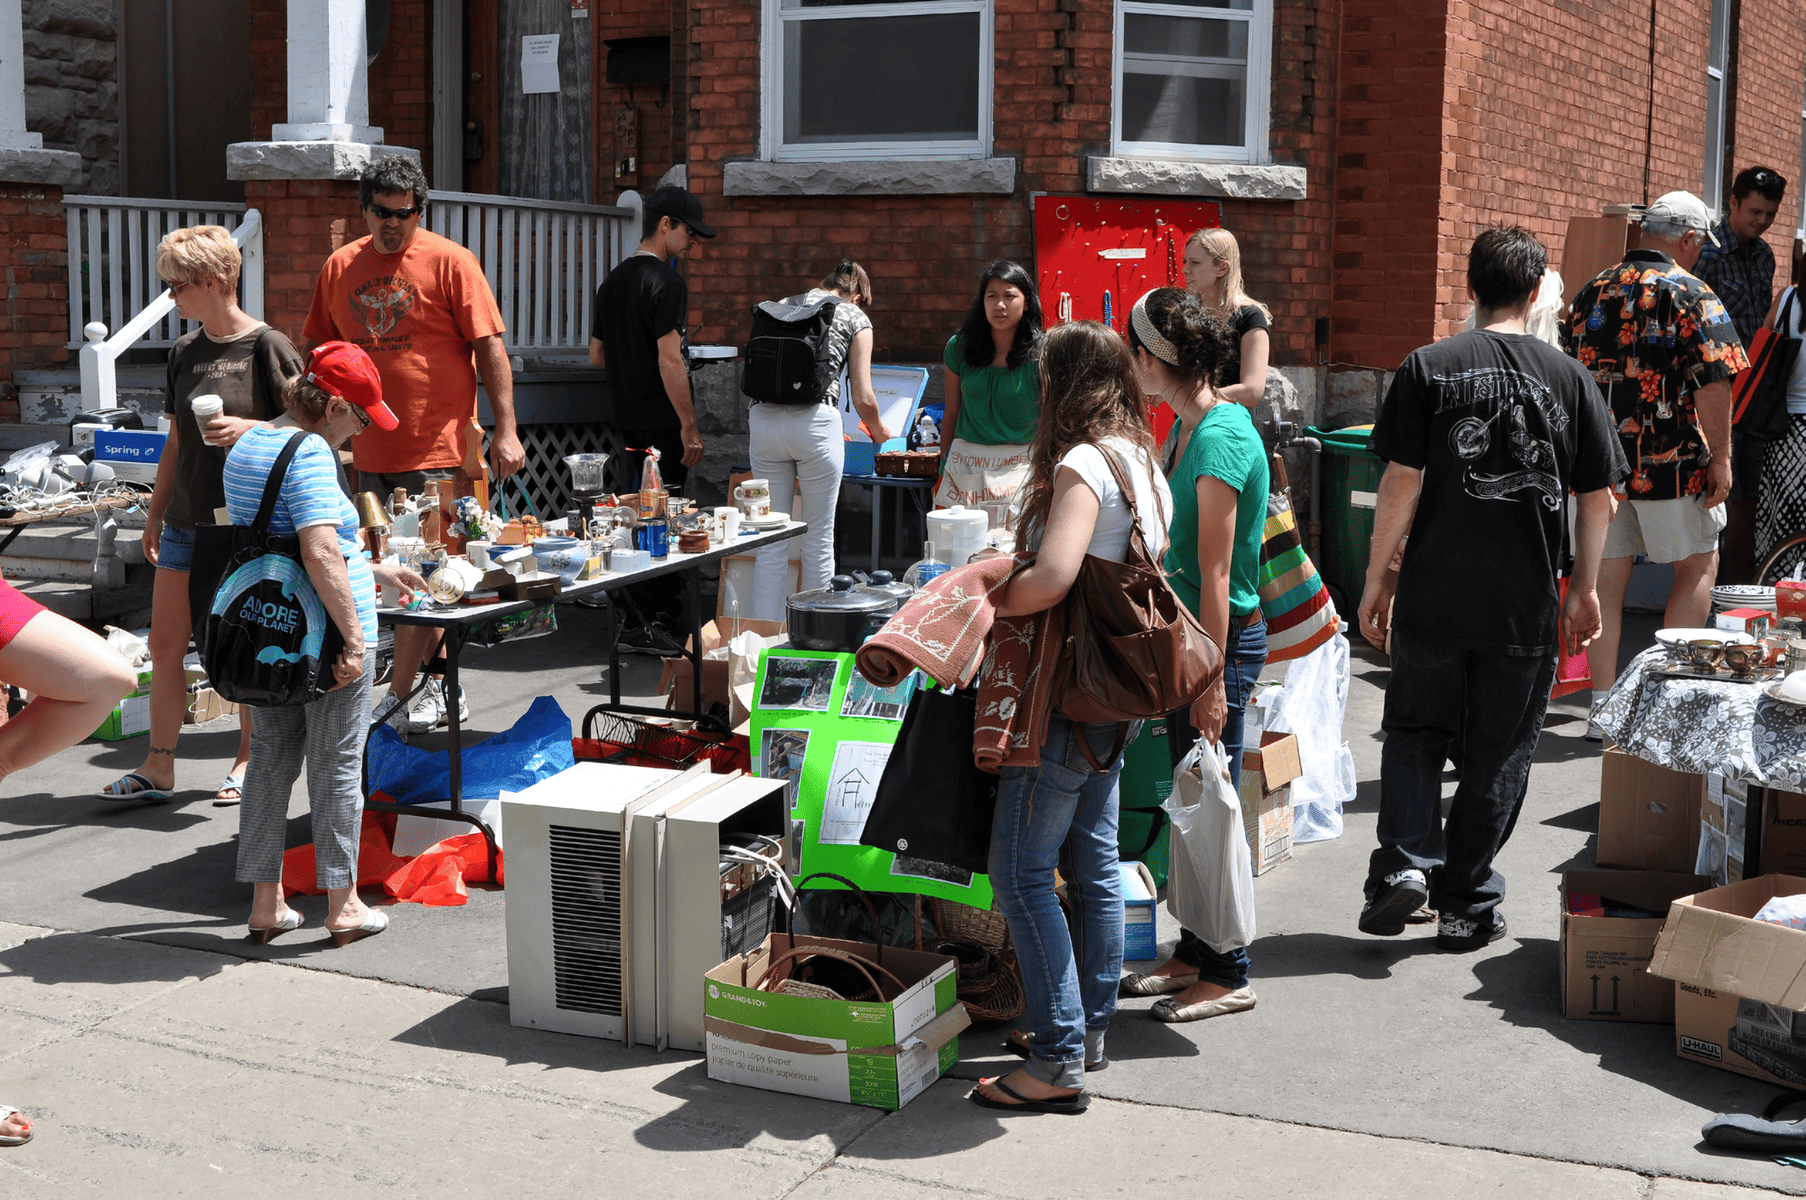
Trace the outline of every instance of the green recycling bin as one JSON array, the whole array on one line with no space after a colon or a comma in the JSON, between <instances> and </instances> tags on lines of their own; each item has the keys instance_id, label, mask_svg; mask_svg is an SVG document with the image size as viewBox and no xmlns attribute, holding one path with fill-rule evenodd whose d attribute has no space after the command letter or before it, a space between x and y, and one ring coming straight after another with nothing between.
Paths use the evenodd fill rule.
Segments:
<instances>
[{"instance_id":1,"label":"green recycling bin","mask_svg":"<svg viewBox=\"0 0 1806 1200\"><path fill-rule=\"evenodd\" d=\"M1370 448L1373 426L1369 424L1333 430L1310 427L1309 434L1322 442L1321 485L1321 544L1315 564L1331 591L1338 613L1352 625L1364 589L1379 483L1385 464Z\"/></svg>"}]
</instances>

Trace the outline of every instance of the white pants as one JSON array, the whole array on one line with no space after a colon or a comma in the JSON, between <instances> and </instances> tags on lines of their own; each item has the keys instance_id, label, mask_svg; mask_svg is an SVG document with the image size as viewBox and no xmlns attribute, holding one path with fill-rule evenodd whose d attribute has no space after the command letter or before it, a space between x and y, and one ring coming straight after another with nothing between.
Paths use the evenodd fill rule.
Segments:
<instances>
[{"instance_id":1,"label":"white pants","mask_svg":"<svg viewBox=\"0 0 1806 1200\"><path fill-rule=\"evenodd\" d=\"M790 514L810 526L801 538L799 591L825 588L834 572L834 519L845 459L842 418L836 405L790 406L762 403L751 406L749 415L751 464L755 476L769 480L772 509L781 512L791 505L796 488L800 485L802 512ZM788 542L783 542L758 549L749 617L779 622L786 618L786 599L791 593L788 577Z\"/></svg>"}]
</instances>

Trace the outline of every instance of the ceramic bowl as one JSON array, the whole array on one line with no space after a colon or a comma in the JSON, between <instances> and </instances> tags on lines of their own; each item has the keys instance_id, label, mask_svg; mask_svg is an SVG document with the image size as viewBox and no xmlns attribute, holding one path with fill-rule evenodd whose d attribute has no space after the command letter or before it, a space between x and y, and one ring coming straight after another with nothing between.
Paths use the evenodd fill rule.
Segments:
<instances>
[{"instance_id":1,"label":"ceramic bowl","mask_svg":"<svg viewBox=\"0 0 1806 1200\"><path fill-rule=\"evenodd\" d=\"M588 557L588 544L571 537L548 537L534 540L533 553L543 571L558 574L566 585L575 582Z\"/></svg>"}]
</instances>

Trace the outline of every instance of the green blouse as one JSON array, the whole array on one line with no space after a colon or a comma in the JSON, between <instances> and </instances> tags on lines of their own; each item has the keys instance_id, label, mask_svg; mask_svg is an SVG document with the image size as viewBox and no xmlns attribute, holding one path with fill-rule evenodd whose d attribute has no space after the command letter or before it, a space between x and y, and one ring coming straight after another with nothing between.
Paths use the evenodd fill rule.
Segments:
<instances>
[{"instance_id":1,"label":"green blouse","mask_svg":"<svg viewBox=\"0 0 1806 1200\"><path fill-rule=\"evenodd\" d=\"M1169 528L1169 546L1164 562L1175 591L1195 614L1199 611L1202 578L1199 555L1197 480L1207 475L1221 480L1237 492L1234 540L1229 581L1229 608L1232 617L1243 617L1259 606L1258 583L1260 556L1270 483L1266 451L1248 410L1237 402L1219 401L1205 413L1170 478L1175 513Z\"/></svg>"},{"instance_id":2,"label":"green blouse","mask_svg":"<svg viewBox=\"0 0 1806 1200\"><path fill-rule=\"evenodd\" d=\"M977 445L1014 445L1031 443L1039 420L1038 365L1031 358L1014 367L972 367L965 359L960 336L956 334L948 342L943 355L944 365L961 379L958 423L954 436Z\"/></svg>"}]
</instances>

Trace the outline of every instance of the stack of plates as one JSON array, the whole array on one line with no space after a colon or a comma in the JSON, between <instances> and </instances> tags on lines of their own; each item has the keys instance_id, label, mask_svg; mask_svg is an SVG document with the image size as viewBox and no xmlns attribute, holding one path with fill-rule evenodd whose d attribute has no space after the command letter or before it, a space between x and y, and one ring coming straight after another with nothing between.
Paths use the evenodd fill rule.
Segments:
<instances>
[{"instance_id":1,"label":"stack of plates","mask_svg":"<svg viewBox=\"0 0 1806 1200\"><path fill-rule=\"evenodd\" d=\"M1774 588L1755 585L1720 585L1712 587L1711 598L1716 609L1723 611L1739 608L1748 608L1773 612L1776 602Z\"/></svg>"}]
</instances>

